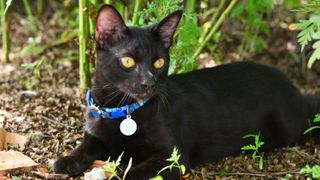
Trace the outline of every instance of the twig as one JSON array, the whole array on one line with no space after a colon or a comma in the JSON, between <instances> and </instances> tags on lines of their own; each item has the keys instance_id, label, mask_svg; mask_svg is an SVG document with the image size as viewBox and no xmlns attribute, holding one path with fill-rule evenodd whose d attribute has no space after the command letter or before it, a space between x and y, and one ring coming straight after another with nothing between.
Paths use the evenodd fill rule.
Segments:
<instances>
[{"instance_id":1,"label":"twig","mask_svg":"<svg viewBox=\"0 0 320 180\"><path fill-rule=\"evenodd\" d=\"M320 161L313 156L305 152L301 151L300 151L296 148L285 148L285 150L297 153L299 155L305 158L309 158L307 159L317 162L315 163L320 163Z\"/></svg>"},{"instance_id":2,"label":"twig","mask_svg":"<svg viewBox=\"0 0 320 180\"><path fill-rule=\"evenodd\" d=\"M57 121L42 115L40 115L40 117L55 124L57 124L64 127L72 129L75 129L75 127L72 127Z\"/></svg>"},{"instance_id":3,"label":"twig","mask_svg":"<svg viewBox=\"0 0 320 180\"><path fill-rule=\"evenodd\" d=\"M33 175L34 173L35 175L45 179L66 179L70 177L68 174L53 174L45 173L37 171L32 171Z\"/></svg>"}]
</instances>

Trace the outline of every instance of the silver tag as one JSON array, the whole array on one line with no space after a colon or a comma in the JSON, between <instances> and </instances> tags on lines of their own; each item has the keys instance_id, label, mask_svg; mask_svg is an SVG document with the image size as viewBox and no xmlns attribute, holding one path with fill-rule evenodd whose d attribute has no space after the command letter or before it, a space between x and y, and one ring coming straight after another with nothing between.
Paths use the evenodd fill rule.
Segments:
<instances>
[{"instance_id":1,"label":"silver tag","mask_svg":"<svg viewBox=\"0 0 320 180\"><path fill-rule=\"evenodd\" d=\"M127 136L131 136L132 135L136 132L137 128L137 124L136 123L133 119L132 120L130 115L127 115L126 119L123 120L120 125L120 129L121 133Z\"/></svg>"}]
</instances>

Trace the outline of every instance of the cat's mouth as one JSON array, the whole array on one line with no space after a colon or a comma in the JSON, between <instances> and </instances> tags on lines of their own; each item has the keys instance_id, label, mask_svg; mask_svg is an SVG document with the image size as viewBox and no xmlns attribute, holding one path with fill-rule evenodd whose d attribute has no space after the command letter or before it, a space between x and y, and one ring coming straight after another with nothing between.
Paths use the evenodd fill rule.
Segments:
<instances>
[{"instance_id":1,"label":"cat's mouth","mask_svg":"<svg viewBox=\"0 0 320 180\"><path fill-rule=\"evenodd\" d=\"M150 90L145 90L147 91L137 92L131 92L129 93L132 98L139 102L140 101L151 98L154 94L154 91Z\"/></svg>"}]
</instances>

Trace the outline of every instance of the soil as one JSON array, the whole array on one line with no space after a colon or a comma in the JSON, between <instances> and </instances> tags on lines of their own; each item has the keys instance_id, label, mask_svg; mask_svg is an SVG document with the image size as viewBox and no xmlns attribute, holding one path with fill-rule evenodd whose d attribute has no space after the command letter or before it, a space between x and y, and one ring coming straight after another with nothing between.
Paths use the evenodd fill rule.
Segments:
<instances>
[{"instance_id":1,"label":"soil","mask_svg":"<svg viewBox=\"0 0 320 180\"><path fill-rule=\"evenodd\" d=\"M66 155L80 143L82 139L84 119L82 118L85 105L85 99L78 86L78 66L76 61L65 61L64 58L77 51L77 41L72 40L48 49L43 52L34 56L15 58L13 63L6 64L0 61L0 116L7 117L5 121L0 119L0 123L8 131L28 136L29 141L22 152L51 172L52 163L59 156ZM259 170L258 161L253 161L250 154L243 153L238 156L225 158L219 162L204 165L194 169L190 179L279 179L285 177L295 179L306 179L305 175L299 174L300 169L307 165L320 164L320 146L315 144L310 140L301 145L286 147L269 152L263 153L264 159L264 170ZM283 28L274 28L270 36L266 39L268 46L267 50L246 55L251 59L263 64L277 68L284 72L303 93L315 95L320 95L319 62L310 70L303 69L305 61L294 61L292 54L296 53L300 57L299 48L296 42L296 33ZM26 30L21 23L25 15L17 13L12 13L13 20L11 25L13 46L13 52L20 52L22 47L27 45L26 39L33 36L31 30ZM56 17L45 14L38 23L41 32L41 38L45 43L53 40L64 31L65 26L59 26L55 24ZM219 47L222 52L223 63L237 61L237 45L232 42L220 42ZM44 63L39 66L41 74L38 78L35 74L35 68L27 68L20 65L33 62L43 58ZM202 54L201 64L205 66L215 64L216 60L207 54ZM33 173L17 174L12 173L7 176L17 175L23 178L30 179L37 178ZM19 150L19 147L10 145L10 149ZM232 33L226 31L229 37L233 37Z\"/></svg>"}]
</instances>

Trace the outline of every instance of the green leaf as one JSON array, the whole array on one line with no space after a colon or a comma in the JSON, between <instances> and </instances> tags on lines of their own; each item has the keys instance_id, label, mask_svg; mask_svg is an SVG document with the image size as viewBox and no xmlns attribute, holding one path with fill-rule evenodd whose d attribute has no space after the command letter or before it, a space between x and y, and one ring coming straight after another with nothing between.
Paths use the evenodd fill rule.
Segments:
<instances>
[{"instance_id":1,"label":"green leaf","mask_svg":"<svg viewBox=\"0 0 320 180\"><path fill-rule=\"evenodd\" d=\"M301 46L301 50L303 51L305 47L308 43L308 42L312 40L312 35L314 34L314 30L313 26L310 26L301 31L298 35L298 42L299 42Z\"/></svg>"},{"instance_id":2,"label":"green leaf","mask_svg":"<svg viewBox=\"0 0 320 180\"><path fill-rule=\"evenodd\" d=\"M167 166L163 168L158 172L157 176L158 175L165 170L170 168L170 166Z\"/></svg>"},{"instance_id":3,"label":"green leaf","mask_svg":"<svg viewBox=\"0 0 320 180\"><path fill-rule=\"evenodd\" d=\"M319 26L320 26L320 16L318 15L316 16L314 16L309 19L309 21Z\"/></svg>"},{"instance_id":4,"label":"green leaf","mask_svg":"<svg viewBox=\"0 0 320 180\"><path fill-rule=\"evenodd\" d=\"M244 139L252 137L253 137L257 136L253 134L247 134L242 137Z\"/></svg>"},{"instance_id":5,"label":"green leaf","mask_svg":"<svg viewBox=\"0 0 320 180\"><path fill-rule=\"evenodd\" d=\"M16 176L12 176L12 180L21 180L23 178Z\"/></svg>"},{"instance_id":6,"label":"green leaf","mask_svg":"<svg viewBox=\"0 0 320 180\"><path fill-rule=\"evenodd\" d=\"M320 177L320 166L318 165L316 165L312 167L312 177L316 179L319 179Z\"/></svg>"},{"instance_id":7,"label":"green leaf","mask_svg":"<svg viewBox=\"0 0 320 180\"><path fill-rule=\"evenodd\" d=\"M320 59L320 46L319 48L318 46L312 54L308 62L308 68L311 68L313 64L316 60ZM319 46L319 44L318 42L320 41L316 42L317 43L318 43L317 45Z\"/></svg>"},{"instance_id":8,"label":"green leaf","mask_svg":"<svg viewBox=\"0 0 320 180\"><path fill-rule=\"evenodd\" d=\"M180 168L183 176L185 174L186 168L184 165L180 165Z\"/></svg>"},{"instance_id":9,"label":"green leaf","mask_svg":"<svg viewBox=\"0 0 320 180\"><path fill-rule=\"evenodd\" d=\"M116 167L120 165L121 159L124 153L123 151L118 157L116 161L114 166L116 166Z\"/></svg>"},{"instance_id":10,"label":"green leaf","mask_svg":"<svg viewBox=\"0 0 320 180\"><path fill-rule=\"evenodd\" d=\"M263 157L260 157L259 160L259 169L262 170L263 168Z\"/></svg>"},{"instance_id":11,"label":"green leaf","mask_svg":"<svg viewBox=\"0 0 320 180\"><path fill-rule=\"evenodd\" d=\"M315 129L319 129L320 127L320 126L313 126L309 128L303 133L306 134L314 130Z\"/></svg>"},{"instance_id":12,"label":"green leaf","mask_svg":"<svg viewBox=\"0 0 320 180\"><path fill-rule=\"evenodd\" d=\"M124 172L124 174L122 178L122 180L125 180L125 178L127 174L132 166L132 158L130 158L126 169Z\"/></svg>"},{"instance_id":13,"label":"green leaf","mask_svg":"<svg viewBox=\"0 0 320 180\"><path fill-rule=\"evenodd\" d=\"M312 168L308 165L305 166L305 167L301 169L299 173L302 174L311 174L312 172Z\"/></svg>"},{"instance_id":14,"label":"green leaf","mask_svg":"<svg viewBox=\"0 0 320 180\"><path fill-rule=\"evenodd\" d=\"M151 180L163 180L163 177L159 175L157 175L157 176L150 179Z\"/></svg>"},{"instance_id":15,"label":"green leaf","mask_svg":"<svg viewBox=\"0 0 320 180\"><path fill-rule=\"evenodd\" d=\"M4 16L6 14L13 1L14 0L6 0L6 6L4 12Z\"/></svg>"},{"instance_id":16,"label":"green leaf","mask_svg":"<svg viewBox=\"0 0 320 180\"><path fill-rule=\"evenodd\" d=\"M243 5L240 4L236 6L232 11L230 15L232 17L236 17L244 12L245 9Z\"/></svg>"},{"instance_id":17,"label":"green leaf","mask_svg":"<svg viewBox=\"0 0 320 180\"><path fill-rule=\"evenodd\" d=\"M300 20L300 22L294 25L295 28L299 30L303 30L310 26L312 23L311 21L307 20Z\"/></svg>"},{"instance_id":18,"label":"green leaf","mask_svg":"<svg viewBox=\"0 0 320 180\"><path fill-rule=\"evenodd\" d=\"M255 146L250 144L251 145L248 145L241 147L241 150L245 150L243 151L250 150L256 150L256 147Z\"/></svg>"},{"instance_id":19,"label":"green leaf","mask_svg":"<svg viewBox=\"0 0 320 180\"><path fill-rule=\"evenodd\" d=\"M316 114L314 120L314 122L320 122L320 114Z\"/></svg>"}]
</instances>

